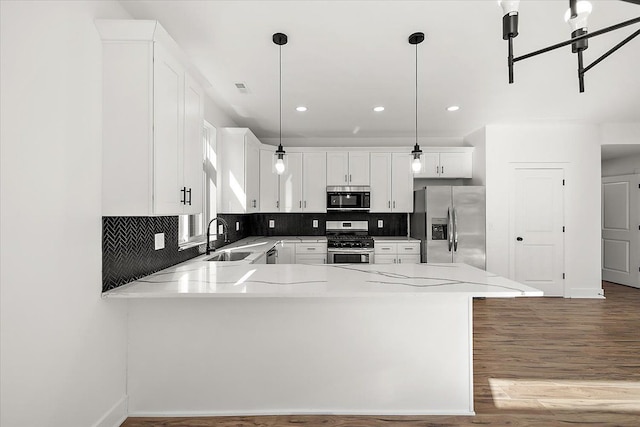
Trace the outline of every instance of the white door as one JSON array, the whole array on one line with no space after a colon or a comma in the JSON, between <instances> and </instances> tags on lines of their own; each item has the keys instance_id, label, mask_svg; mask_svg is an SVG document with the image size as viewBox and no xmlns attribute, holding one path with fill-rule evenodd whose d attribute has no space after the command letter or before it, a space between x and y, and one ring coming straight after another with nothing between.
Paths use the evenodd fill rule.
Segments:
<instances>
[{"instance_id":1,"label":"white door","mask_svg":"<svg viewBox=\"0 0 640 427\"><path fill-rule=\"evenodd\" d=\"M156 42L154 56L154 214L167 215L181 214L188 199L184 182L183 168L184 108L184 71L178 62ZM201 164L196 166L201 170Z\"/></svg>"},{"instance_id":2,"label":"white door","mask_svg":"<svg viewBox=\"0 0 640 427\"><path fill-rule=\"evenodd\" d=\"M246 213L259 212L259 203L260 187L259 180L260 156L259 143L255 143L251 138L247 137L246 143L245 160L245 179L247 203Z\"/></svg>"},{"instance_id":3,"label":"white door","mask_svg":"<svg viewBox=\"0 0 640 427\"><path fill-rule=\"evenodd\" d=\"M275 171L274 165L275 161L275 155L273 151L265 150L260 150L260 212L279 212L279 176Z\"/></svg>"},{"instance_id":4,"label":"white door","mask_svg":"<svg viewBox=\"0 0 640 427\"><path fill-rule=\"evenodd\" d=\"M472 153L468 152L462 153L440 153L439 159L440 163L440 177L445 178L472 178Z\"/></svg>"},{"instance_id":5,"label":"white door","mask_svg":"<svg viewBox=\"0 0 640 427\"><path fill-rule=\"evenodd\" d=\"M326 154L323 152L310 152L308 153L303 153L302 178L303 192L303 210L307 212L326 212Z\"/></svg>"},{"instance_id":6,"label":"white door","mask_svg":"<svg viewBox=\"0 0 640 427\"><path fill-rule=\"evenodd\" d=\"M392 153L392 210L395 212L413 212L413 175L411 167L411 156L404 153Z\"/></svg>"},{"instance_id":7,"label":"white door","mask_svg":"<svg viewBox=\"0 0 640 427\"><path fill-rule=\"evenodd\" d=\"M640 195L640 174L602 178L602 276L603 280L640 288Z\"/></svg>"},{"instance_id":8,"label":"white door","mask_svg":"<svg viewBox=\"0 0 640 427\"><path fill-rule=\"evenodd\" d=\"M327 152L327 186L341 186L348 185L348 171L349 161L348 152Z\"/></svg>"},{"instance_id":9,"label":"white door","mask_svg":"<svg viewBox=\"0 0 640 427\"><path fill-rule=\"evenodd\" d=\"M280 177L280 212L302 212L302 153L288 153L284 156L285 166L285 171Z\"/></svg>"},{"instance_id":10,"label":"white door","mask_svg":"<svg viewBox=\"0 0 640 427\"><path fill-rule=\"evenodd\" d=\"M545 296L564 296L564 236L563 231L564 201L564 169L549 169L519 168L515 167L513 175L511 197L510 270L512 279L543 291Z\"/></svg>"},{"instance_id":11,"label":"white door","mask_svg":"<svg viewBox=\"0 0 640 427\"><path fill-rule=\"evenodd\" d=\"M391 212L391 193L392 177L391 173L392 169L390 153L370 153L370 188L371 192L370 207L370 212Z\"/></svg>"},{"instance_id":12,"label":"white door","mask_svg":"<svg viewBox=\"0 0 640 427\"><path fill-rule=\"evenodd\" d=\"M203 212L203 161L204 157L203 146L203 117L204 95L202 89L193 78L185 73L185 83L184 124L184 135L183 164L184 184L190 191L188 195L188 202L184 209L184 213L197 214Z\"/></svg>"},{"instance_id":13,"label":"white door","mask_svg":"<svg viewBox=\"0 0 640 427\"><path fill-rule=\"evenodd\" d=\"M370 165L369 152L365 151L361 152L349 152L349 185L370 185Z\"/></svg>"}]
</instances>

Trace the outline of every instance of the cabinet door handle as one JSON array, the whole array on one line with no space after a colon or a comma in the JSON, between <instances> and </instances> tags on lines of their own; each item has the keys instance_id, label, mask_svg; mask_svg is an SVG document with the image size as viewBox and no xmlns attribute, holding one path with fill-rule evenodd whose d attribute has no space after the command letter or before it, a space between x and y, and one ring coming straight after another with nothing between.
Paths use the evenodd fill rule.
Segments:
<instances>
[{"instance_id":1,"label":"cabinet door handle","mask_svg":"<svg viewBox=\"0 0 640 427\"><path fill-rule=\"evenodd\" d=\"M393 208L396 208L396 201L393 201Z\"/></svg>"},{"instance_id":2,"label":"cabinet door handle","mask_svg":"<svg viewBox=\"0 0 640 427\"><path fill-rule=\"evenodd\" d=\"M184 205L185 203L186 205L186 187L183 187L180 191L182 194L180 202Z\"/></svg>"},{"instance_id":3,"label":"cabinet door handle","mask_svg":"<svg viewBox=\"0 0 640 427\"><path fill-rule=\"evenodd\" d=\"M308 247L307 250L311 250L309 251L314 250L315 252L316 248L314 247Z\"/></svg>"},{"instance_id":4,"label":"cabinet door handle","mask_svg":"<svg viewBox=\"0 0 640 427\"><path fill-rule=\"evenodd\" d=\"M393 261L394 265L396 263L396 259L394 259Z\"/></svg>"},{"instance_id":5,"label":"cabinet door handle","mask_svg":"<svg viewBox=\"0 0 640 427\"><path fill-rule=\"evenodd\" d=\"M436 173L439 174L439 166L436 166Z\"/></svg>"},{"instance_id":6,"label":"cabinet door handle","mask_svg":"<svg viewBox=\"0 0 640 427\"><path fill-rule=\"evenodd\" d=\"M304 208L308 207L307 206L307 202L305 199L304 204Z\"/></svg>"},{"instance_id":7,"label":"cabinet door handle","mask_svg":"<svg viewBox=\"0 0 640 427\"><path fill-rule=\"evenodd\" d=\"M302 208L302 201L299 202L299 207Z\"/></svg>"},{"instance_id":8,"label":"cabinet door handle","mask_svg":"<svg viewBox=\"0 0 640 427\"><path fill-rule=\"evenodd\" d=\"M192 203L191 202L192 189L190 187L187 191L187 192L189 196L188 201L189 202L185 203L191 206Z\"/></svg>"},{"instance_id":9,"label":"cabinet door handle","mask_svg":"<svg viewBox=\"0 0 640 427\"><path fill-rule=\"evenodd\" d=\"M353 181L352 180L352 176L353 175L349 174L349 182Z\"/></svg>"},{"instance_id":10,"label":"cabinet door handle","mask_svg":"<svg viewBox=\"0 0 640 427\"><path fill-rule=\"evenodd\" d=\"M388 208L391 208L391 203L392 202L388 201Z\"/></svg>"},{"instance_id":11,"label":"cabinet door handle","mask_svg":"<svg viewBox=\"0 0 640 427\"><path fill-rule=\"evenodd\" d=\"M444 166L441 166L441 174L444 174Z\"/></svg>"},{"instance_id":12,"label":"cabinet door handle","mask_svg":"<svg viewBox=\"0 0 640 427\"><path fill-rule=\"evenodd\" d=\"M398 263L401 263L403 261L400 259L398 259Z\"/></svg>"},{"instance_id":13,"label":"cabinet door handle","mask_svg":"<svg viewBox=\"0 0 640 427\"><path fill-rule=\"evenodd\" d=\"M276 201L276 208L280 209L279 208L279 201L280 200Z\"/></svg>"},{"instance_id":14,"label":"cabinet door handle","mask_svg":"<svg viewBox=\"0 0 640 427\"><path fill-rule=\"evenodd\" d=\"M346 173L345 175L345 179L344 177L345 182L348 182L347 175Z\"/></svg>"}]
</instances>

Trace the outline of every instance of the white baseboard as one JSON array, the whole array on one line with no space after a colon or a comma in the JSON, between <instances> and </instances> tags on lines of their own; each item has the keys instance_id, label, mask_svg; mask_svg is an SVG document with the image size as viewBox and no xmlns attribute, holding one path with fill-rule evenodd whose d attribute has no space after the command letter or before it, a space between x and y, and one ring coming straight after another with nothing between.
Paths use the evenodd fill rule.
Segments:
<instances>
[{"instance_id":1,"label":"white baseboard","mask_svg":"<svg viewBox=\"0 0 640 427\"><path fill-rule=\"evenodd\" d=\"M240 410L238 411L137 411L133 411L128 415L134 417L158 417L162 418L179 417L196 417L237 416L272 416L279 415L283 416L292 415L300 416L309 415L335 415L368 416L475 416L475 411L440 411L406 410L392 411L386 410L378 411L364 410L366 411L352 410L324 411L312 410L263 410L259 411L251 410Z\"/></svg>"},{"instance_id":2,"label":"white baseboard","mask_svg":"<svg viewBox=\"0 0 640 427\"><path fill-rule=\"evenodd\" d=\"M599 299L605 299L604 290L601 288L572 288L567 296L569 298L578 298Z\"/></svg>"},{"instance_id":3,"label":"white baseboard","mask_svg":"<svg viewBox=\"0 0 640 427\"><path fill-rule=\"evenodd\" d=\"M119 427L126 419L128 415L128 412L127 408L128 404L128 396L125 395L95 423L92 427Z\"/></svg>"}]
</instances>

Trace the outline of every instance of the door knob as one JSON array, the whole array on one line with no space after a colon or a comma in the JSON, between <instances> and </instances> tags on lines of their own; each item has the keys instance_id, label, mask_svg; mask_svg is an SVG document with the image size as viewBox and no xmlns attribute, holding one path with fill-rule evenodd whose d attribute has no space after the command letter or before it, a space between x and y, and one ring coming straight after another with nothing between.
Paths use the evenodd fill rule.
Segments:
<instances>
[{"instance_id":1,"label":"door knob","mask_svg":"<svg viewBox=\"0 0 640 427\"><path fill-rule=\"evenodd\" d=\"M519 241L523 241L523 238L521 237L517 237L516 240Z\"/></svg>"}]
</instances>

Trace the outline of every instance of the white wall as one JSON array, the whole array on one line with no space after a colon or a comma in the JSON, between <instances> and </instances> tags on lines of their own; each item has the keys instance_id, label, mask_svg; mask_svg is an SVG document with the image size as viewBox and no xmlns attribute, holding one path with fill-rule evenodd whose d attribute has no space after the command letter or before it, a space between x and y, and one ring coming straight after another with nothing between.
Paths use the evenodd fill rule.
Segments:
<instances>
[{"instance_id":1,"label":"white wall","mask_svg":"<svg viewBox=\"0 0 640 427\"><path fill-rule=\"evenodd\" d=\"M473 164L472 162L473 177L469 185L485 185L486 181L486 128L483 127L464 137L465 145L476 147L473 153Z\"/></svg>"},{"instance_id":2,"label":"white wall","mask_svg":"<svg viewBox=\"0 0 640 427\"><path fill-rule=\"evenodd\" d=\"M487 226L487 270L511 278L509 267L509 246L512 240L509 234L509 198L510 172L515 162L526 162L559 163L565 167L565 223L566 227L565 240L565 297L597 297L601 290L601 234L600 183L601 177L600 144L597 126L559 123L528 125L490 125L486 127L486 146Z\"/></svg>"},{"instance_id":3,"label":"white wall","mask_svg":"<svg viewBox=\"0 0 640 427\"><path fill-rule=\"evenodd\" d=\"M632 174L640 174L640 154L637 155L624 157L602 161L602 177Z\"/></svg>"},{"instance_id":4,"label":"white wall","mask_svg":"<svg viewBox=\"0 0 640 427\"><path fill-rule=\"evenodd\" d=\"M640 144L640 123L607 123L601 125L599 130L600 132L600 141L602 145L615 144Z\"/></svg>"},{"instance_id":5,"label":"white wall","mask_svg":"<svg viewBox=\"0 0 640 427\"><path fill-rule=\"evenodd\" d=\"M93 22L94 18L130 18L116 1L31 2L1 1L0 5L1 53L1 247L0 252L1 276L1 386L0 425L8 427L23 426L117 426L126 412L126 307L123 302L101 300L101 42Z\"/></svg>"}]
</instances>

